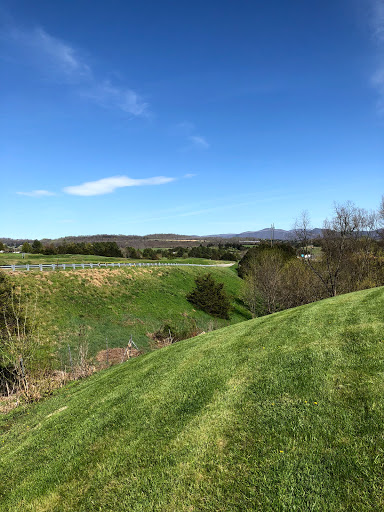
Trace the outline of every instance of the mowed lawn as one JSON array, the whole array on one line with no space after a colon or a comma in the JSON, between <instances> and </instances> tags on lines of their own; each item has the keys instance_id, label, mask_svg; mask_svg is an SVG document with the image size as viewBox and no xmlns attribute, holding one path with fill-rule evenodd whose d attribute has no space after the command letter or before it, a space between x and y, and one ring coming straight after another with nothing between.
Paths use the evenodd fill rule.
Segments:
<instances>
[{"instance_id":1,"label":"mowed lawn","mask_svg":"<svg viewBox=\"0 0 384 512\"><path fill-rule=\"evenodd\" d=\"M43 402L19 408L0 419L0 511L24 511L77 512L100 511L301 511L383 511L384 419L384 288L353 293L230 326L145 355L71 384Z\"/></svg>"},{"instance_id":2,"label":"mowed lawn","mask_svg":"<svg viewBox=\"0 0 384 512\"><path fill-rule=\"evenodd\" d=\"M189 332L195 329L207 331L249 319L250 314L239 299L242 293L243 282L231 268L183 267L130 267L120 268L81 269L64 271L40 272L12 272L10 277L20 291L22 297L29 302L29 311L36 311L36 319L41 339L54 346L61 352L59 365L65 366L69 364L68 344L75 358L80 345L85 341L89 344L89 355L94 356L97 352L106 348L125 347L131 335L140 349L147 350L149 340L148 333L153 333L165 325L170 326L174 336L179 332ZM195 278L209 271L217 281L222 282L231 299L233 307L229 320L218 319L196 309L187 301L186 296L195 286Z\"/></svg>"}]
</instances>

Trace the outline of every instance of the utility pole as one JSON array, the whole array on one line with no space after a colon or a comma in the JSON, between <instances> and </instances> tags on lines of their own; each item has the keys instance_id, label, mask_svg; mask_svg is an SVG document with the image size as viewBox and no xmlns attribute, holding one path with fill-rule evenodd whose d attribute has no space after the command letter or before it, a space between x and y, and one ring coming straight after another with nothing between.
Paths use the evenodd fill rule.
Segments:
<instances>
[{"instance_id":1,"label":"utility pole","mask_svg":"<svg viewBox=\"0 0 384 512\"><path fill-rule=\"evenodd\" d=\"M274 237L274 235L275 227L273 222L271 225L271 247L273 247Z\"/></svg>"}]
</instances>

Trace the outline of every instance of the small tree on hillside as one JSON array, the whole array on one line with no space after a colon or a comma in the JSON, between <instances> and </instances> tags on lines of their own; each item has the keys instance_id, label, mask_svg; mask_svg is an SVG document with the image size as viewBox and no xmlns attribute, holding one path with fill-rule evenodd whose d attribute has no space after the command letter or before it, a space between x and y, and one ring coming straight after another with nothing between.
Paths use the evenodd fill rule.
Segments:
<instances>
[{"instance_id":1,"label":"small tree on hillside","mask_svg":"<svg viewBox=\"0 0 384 512\"><path fill-rule=\"evenodd\" d=\"M282 293L282 274L285 262L282 253L276 248L270 248L258 252L250 263L246 277L247 289L248 295L253 296L253 300L247 300L251 308L253 314L257 314L257 309L254 309L257 303L257 308L260 307L259 303L261 298L265 306L267 313L273 313L280 309L280 305Z\"/></svg>"},{"instance_id":2,"label":"small tree on hillside","mask_svg":"<svg viewBox=\"0 0 384 512\"><path fill-rule=\"evenodd\" d=\"M225 284L216 282L213 278L211 274L206 274L206 275L198 277L195 280L196 287L191 293L187 295L187 300L193 304L198 308L213 316L221 318L228 319L231 306L229 299L223 288Z\"/></svg>"},{"instance_id":3,"label":"small tree on hillside","mask_svg":"<svg viewBox=\"0 0 384 512\"><path fill-rule=\"evenodd\" d=\"M157 254L156 251L151 248L145 248L143 251L143 258L148 259L154 260L158 260L159 259Z\"/></svg>"},{"instance_id":4,"label":"small tree on hillside","mask_svg":"<svg viewBox=\"0 0 384 512\"><path fill-rule=\"evenodd\" d=\"M126 257L132 259L140 259L141 255L139 250L136 250L134 247L128 246L126 248Z\"/></svg>"},{"instance_id":5,"label":"small tree on hillside","mask_svg":"<svg viewBox=\"0 0 384 512\"><path fill-rule=\"evenodd\" d=\"M384 194L381 199L381 201L378 212L378 218L382 228L379 232L379 233L383 239L384 237Z\"/></svg>"},{"instance_id":6,"label":"small tree on hillside","mask_svg":"<svg viewBox=\"0 0 384 512\"><path fill-rule=\"evenodd\" d=\"M41 253L41 252L43 248L42 243L38 240L37 239L32 243L32 247L33 253L37 254Z\"/></svg>"},{"instance_id":7,"label":"small tree on hillside","mask_svg":"<svg viewBox=\"0 0 384 512\"><path fill-rule=\"evenodd\" d=\"M22 246L21 251L24 253L32 253L33 251L32 247L29 242L24 242Z\"/></svg>"},{"instance_id":8,"label":"small tree on hillside","mask_svg":"<svg viewBox=\"0 0 384 512\"><path fill-rule=\"evenodd\" d=\"M28 388L26 372L28 372L28 366L30 362L34 357L37 348L38 340L33 332L34 326L28 311L28 306L22 298L20 291L16 291L15 287L4 273L0 271L0 395L10 395L16 388L23 389L28 395Z\"/></svg>"},{"instance_id":9,"label":"small tree on hillside","mask_svg":"<svg viewBox=\"0 0 384 512\"><path fill-rule=\"evenodd\" d=\"M57 249L56 248L53 244L51 244L43 246L42 253L45 255L54 255L58 253Z\"/></svg>"}]
</instances>

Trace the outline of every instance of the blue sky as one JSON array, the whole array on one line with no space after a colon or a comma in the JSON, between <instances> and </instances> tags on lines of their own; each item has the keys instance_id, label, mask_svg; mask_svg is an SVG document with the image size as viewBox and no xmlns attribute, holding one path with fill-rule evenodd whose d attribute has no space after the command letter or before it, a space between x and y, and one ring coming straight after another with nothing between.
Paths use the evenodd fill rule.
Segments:
<instances>
[{"instance_id":1,"label":"blue sky","mask_svg":"<svg viewBox=\"0 0 384 512\"><path fill-rule=\"evenodd\" d=\"M376 209L384 192L384 0L271 0L149 1L48 0L3 0L0 10L0 68L1 86L0 160L1 176L0 236L36 238L103 233L129 234L174 233L203 235L261 229L274 223L277 228L290 229L302 210L309 210L313 226L321 226L323 219L332 214L333 203L351 200L361 207Z\"/></svg>"}]
</instances>

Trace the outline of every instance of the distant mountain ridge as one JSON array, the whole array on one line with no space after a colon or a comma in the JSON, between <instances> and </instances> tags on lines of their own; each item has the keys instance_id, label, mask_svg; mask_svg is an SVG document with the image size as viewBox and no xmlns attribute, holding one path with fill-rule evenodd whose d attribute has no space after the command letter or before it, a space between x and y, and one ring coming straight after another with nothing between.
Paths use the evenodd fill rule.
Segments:
<instances>
[{"instance_id":1,"label":"distant mountain ridge","mask_svg":"<svg viewBox=\"0 0 384 512\"><path fill-rule=\"evenodd\" d=\"M270 239L272 235L275 240L292 240L296 238L295 230L274 229L272 234L272 228L266 228L256 231L248 231L236 234L232 233L228 234L224 234L208 235L209 237L216 238L239 238ZM321 235L321 228L315 228L309 231L311 237L315 238Z\"/></svg>"},{"instance_id":2,"label":"distant mountain ridge","mask_svg":"<svg viewBox=\"0 0 384 512\"><path fill-rule=\"evenodd\" d=\"M100 234L92 235L68 236L55 239L45 238L41 240L43 244L48 244L52 243L56 245L67 243L76 243L83 242L87 243L102 242L116 242L119 246L124 247L130 245L137 248L154 247L158 247L160 242L166 242L171 247L177 246L182 242L189 242L191 246L210 241L214 239L229 239L233 238L242 239L271 239L271 228L266 228L256 231L249 231L238 233L232 233L208 235L203 236L197 235L163 234L151 234L142 236L138 235L128 235ZM295 230L274 229L273 239L278 240L285 241L296 239ZM10 246L18 246L26 242L32 243L34 239L26 238L11 239L13 238L0 237L0 241ZM321 235L321 229L316 228L310 231L311 237L315 238Z\"/></svg>"}]
</instances>

